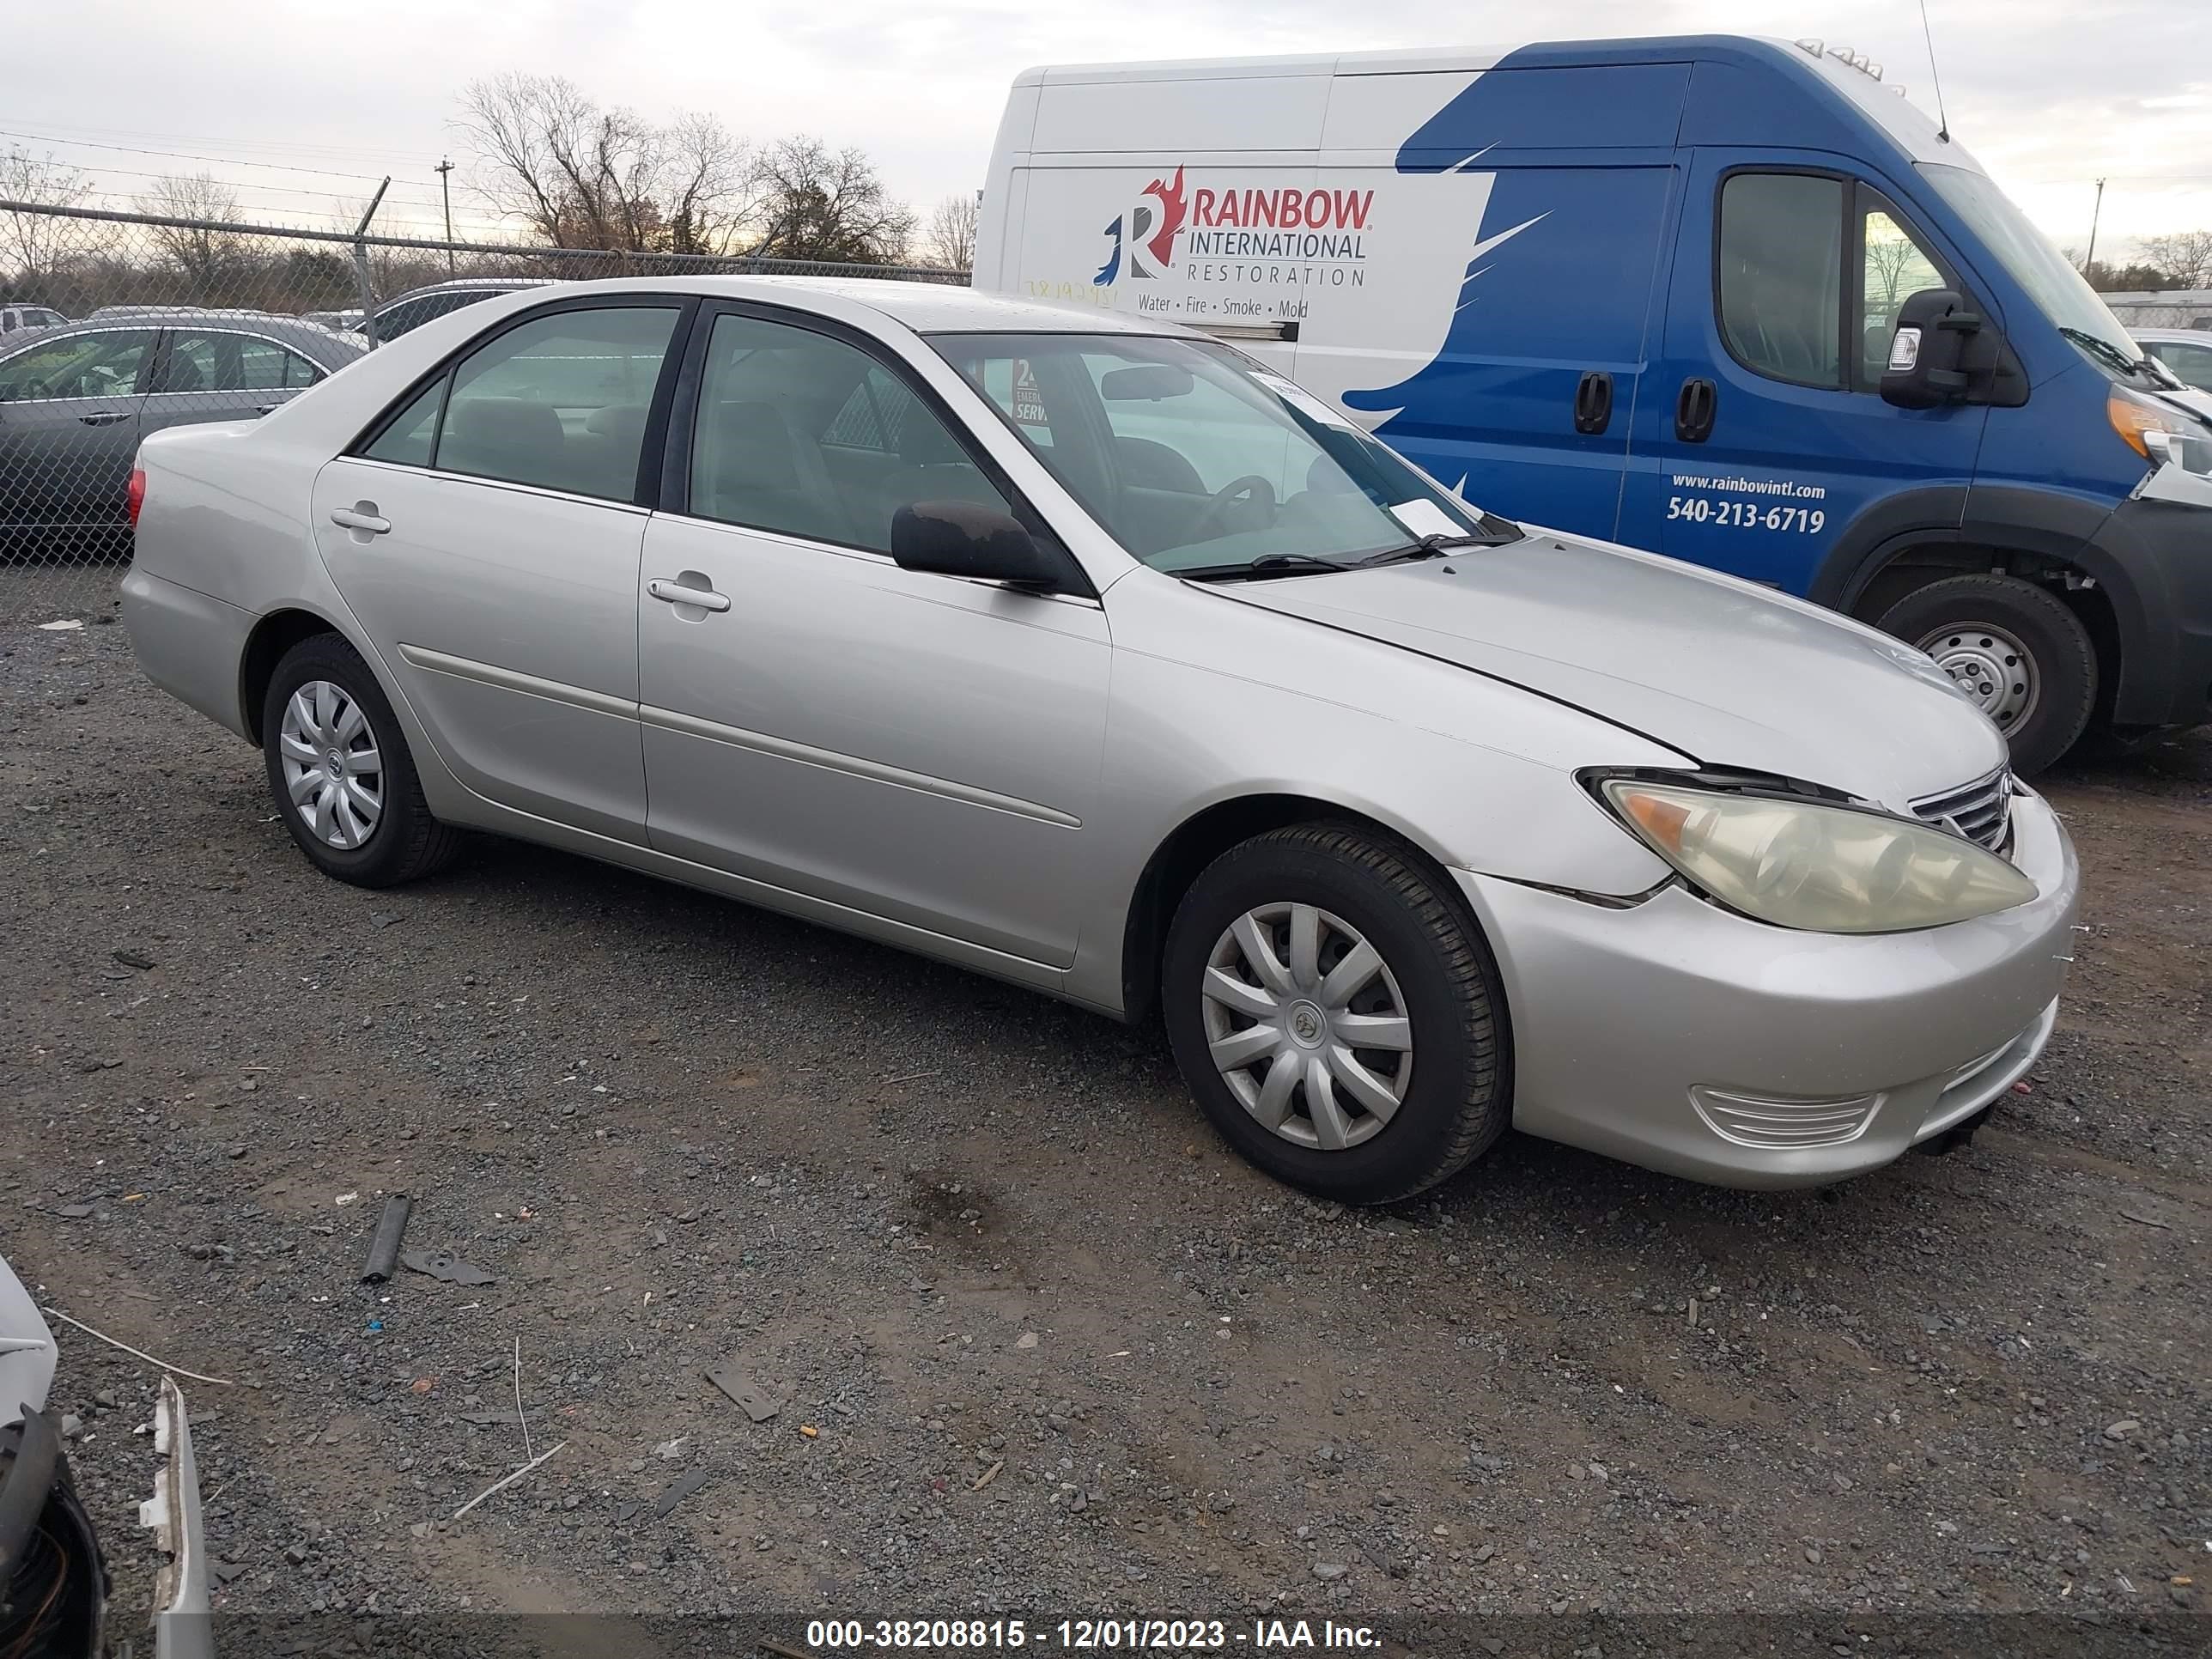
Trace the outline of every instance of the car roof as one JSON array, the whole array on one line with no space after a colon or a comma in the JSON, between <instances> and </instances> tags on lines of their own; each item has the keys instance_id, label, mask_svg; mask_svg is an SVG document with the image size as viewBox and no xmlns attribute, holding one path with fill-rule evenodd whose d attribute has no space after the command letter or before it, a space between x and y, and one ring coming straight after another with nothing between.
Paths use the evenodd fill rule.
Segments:
<instances>
[{"instance_id":1,"label":"car roof","mask_svg":"<svg viewBox=\"0 0 2212 1659\"><path fill-rule=\"evenodd\" d=\"M1091 303L1057 304L975 290L963 285L908 279L803 276L703 276L581 282L562 286L577 293L660 292L756 301L817 310L833 308L807 303L814 298L865 307L918 333L1024 332L1115 333L1205 337L1197 331L1163 319L1131 318Z\"/></svg>"},{"instance_id":2,"label":"car roof","mask_svg":"<svg viewBox=\"0 0 2212 1659\"><path fill-rule=\"evenodd\" d=\"M2192 343L2212 347L2212 331L2177 327L2144 327L2130 331L2136 340L2157 343Z\"/></svg>"},{"instance_id":3,"label":"car roof","mask_svg":"<svg viewBox=\"0 0 2212 1659\"><path fill-rule=\"evenodd\" d=\"M366 348L361 342L295 316L237 309L216 310L186 307L136 307L21 332L15 338L34 332L42 336L94 331L113 331L133 328L194 327L207 331L260 334L298 348L324 368L336 368L362 355Z\"/></svg>"},{"instance_id":4,"label":"car roof","mask_svg":"<svg viewBox=\"0 0 2212 1659\"><path fill-rule=\"evenodd\" d=\"M424 295L459 291L483 290L501 294L552 284L560 279L536 276L515 276L512 277L477 277L449 279L407 290L380 303L376 309L380 313L399 303Z\"/></svg>"}]
</instances>

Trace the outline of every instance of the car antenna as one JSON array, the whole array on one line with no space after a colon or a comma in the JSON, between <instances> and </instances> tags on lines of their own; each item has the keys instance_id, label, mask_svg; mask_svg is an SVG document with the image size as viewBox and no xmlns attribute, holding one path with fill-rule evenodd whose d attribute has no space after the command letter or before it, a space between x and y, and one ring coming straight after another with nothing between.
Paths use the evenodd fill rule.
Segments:
<instances>
[{"instance_id":1,"label":"car antenna","mask_svg":"<svg viewBox=\"0 0 2212 1659\"><path fill-rule=\"evenodd\" d=\"M1932 30L1929 26L1926 0L1918 0L1923 27L1923 36L1926 43L1939 114L1939 140L1946 143L1950 142L1948 121L1932 40Z\"/></svg>"}]
</instances>

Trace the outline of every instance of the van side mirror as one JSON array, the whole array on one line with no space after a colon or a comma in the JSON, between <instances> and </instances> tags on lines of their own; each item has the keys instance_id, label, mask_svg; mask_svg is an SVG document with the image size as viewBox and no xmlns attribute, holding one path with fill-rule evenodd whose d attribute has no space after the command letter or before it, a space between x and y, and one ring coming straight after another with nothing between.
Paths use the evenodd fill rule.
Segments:
<instances>
[{"instance_id":1,"label":"van side mirror","mask_svg":"<svg viewBox=\"0 0 2212 1659\"><path fill-rule=\"evenodd\" d=\"M1885 369L1879 382L1883 401L1903 409L1930 409L1967 401L1972 379L1968 361L1969 346L1985 327L1983 317L1966 309L1961 295L1948 289L1927 289L1911 294L1899 307Z\"/></svg>"},{"instance_id":2,"label":"van side mirror","mask_svg":"<svg viewBox=\"0 0 2212 1659\"><path fill-rule=\"evenodd\" d=\"M890 526L890 555L900 568L1038 588L1057 588L1064 583L1065 572L1060 562L1012 516L999 508L957 500L915 502L896 508Z\"/></svg>"}]
</instances>

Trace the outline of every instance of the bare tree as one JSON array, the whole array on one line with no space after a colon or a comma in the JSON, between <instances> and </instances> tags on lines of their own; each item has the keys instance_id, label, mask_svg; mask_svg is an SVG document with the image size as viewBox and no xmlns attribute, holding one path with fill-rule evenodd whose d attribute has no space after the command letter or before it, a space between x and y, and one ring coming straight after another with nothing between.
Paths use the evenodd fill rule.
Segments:
<instances>
[{"instance_id":1,"label":"bare tree","mask_svg":"<svg viewBox=\"0 0 2212 1659\"><path fill-rule=\"evenodd\" d=\"M456 131L474 158L473 184L502 216L519 218L536 237L558 246L633 252L722 252L744 232L750 215L752 170L746 148L709 114L685 114L663 127L628 109L602 107L566 77L510 73L472 82L464 93Z\"/></svg>"},{"instance_id":2,"label":"bare tree","mask_svg":"<svg viewBox=\"0 0 2212 1659\"><path fill-rule=\"evenodd\" d=\"M38 298L57 273L64 246L80 227L70 220L11 212L0 220L0 276L5 276L9 290L23 298ZM57 161L50 153L40 159L19 147L0 153L0 198L45 206L70 207L82 204L92 192L92 180L79 169Z\"/></svg>"},{"instance_id":3,"label":"bare tree","mask_svg":"<svg viewBox=\"0 0 2212 1659\"><path fill-rule=\"evenodd\" d=\"M797 136L772 143L761 157L760 234L751 251L766 257L889 264L904 258L916 226L914 212L891 200L868 157L857 148L832 151L820 139Z\"/></svg>"},{"instance_id":4,"label":"bare tree","mask_svg":"<svg viewBox=\"0 0 2212 1659\"><path fill-rule=\"evenodd\" d=\"M969 270L974 264L980 203L974 192L964 192L943 198L931 213L924 236L922 252L931 263L949 270Z\"/></svg>"},{"instance_id":5,"label":"bare tree","mask_svg":"<svg viewBox=\"0 0 2212 1659\"><path fill-rule=\"evenodd\" d=\"M2197 230L2143 239L2142 245L2147 264L2166 273L2171 286L2186 289L2212 289L2212 230Z\"/></svg>"},{"instance_id":6,"label":"bare tree","mask_svg":"<svg viewBox=\"0 0 2212 1659\"><path fill-rule=\"evenodd\" d=\"M192 303L204 303L242 256L235 235L204 228L204 222L234 222L239 215L239 202L234 189L204 171L196 174L167 176L158 179L150 191L135 199L140 213L204 223L196 226L153 226L149 232L165 260L180 273Z\"/></svg>"}]
</instances>

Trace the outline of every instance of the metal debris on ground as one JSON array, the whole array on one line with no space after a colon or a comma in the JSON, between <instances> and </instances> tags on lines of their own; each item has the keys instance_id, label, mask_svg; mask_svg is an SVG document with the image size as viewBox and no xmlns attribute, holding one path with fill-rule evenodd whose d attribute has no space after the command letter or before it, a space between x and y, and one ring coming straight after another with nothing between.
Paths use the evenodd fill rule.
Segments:
<instances>
[{"instance_id":1,"label":"metal debris on ground","mask_svg":"<svg viewBox=\"0 0 2212 1659\"><path fill-rule=\"evenodd\" d=\"M126 949L118 949L111 952L112 959L127 968L143 970L151 969L155 964L155 960L143 952Z\"/></svg>"},{"instance_id":2,"label":"metal debris on ground","mask_svg":"<svg viewBox=\"0 0 2212 1659\"><path fill-rule=\"evenodd\" d=\"M410 1213L410 1200L405 1194L395 1194L389 1196L373 1237L362 1279L364 1284L380 1284L388 1280L396 1267L402 1240Z\"/></svg>"},{"instance_id":3,"label":"metal debris on ground","mask_svg":"<svg viewBox=\"0 0 2212 1659\"><path fill-rule=\"evenodd\" d=\"M654 1518L665 1518L685 1498L705 1486L714 1478L714 1472L705 1468L690 1471L675 1480L663 1491L654 1506Z\"/></svg>"},{"instance_id":4,"label":"metal debris on ground","mask_svg":"<svg viewBox=\"0 0 2212 1659\"><path fill-rule=\"evenodd\" d=\"M780 1403L764 1391L732 1360L708 1369L706 1376L713 1384L743 1408L751 1420L757 1423L766 1421L775 1416L781 1408Z\"/></svg>"},{"instance_id":5,"label":"metal debris on ground","mask_svg":"<svg viewBox=\"0 0 2212 1659\"><path fill-rule=\"evenodd\" d=\"M411 1251L401 1253L399 1263L410 1271L446 1282L485 1286L496 1282L495 1276L454 1256L448 1251Z\"/></svg>"}]
</instances>

